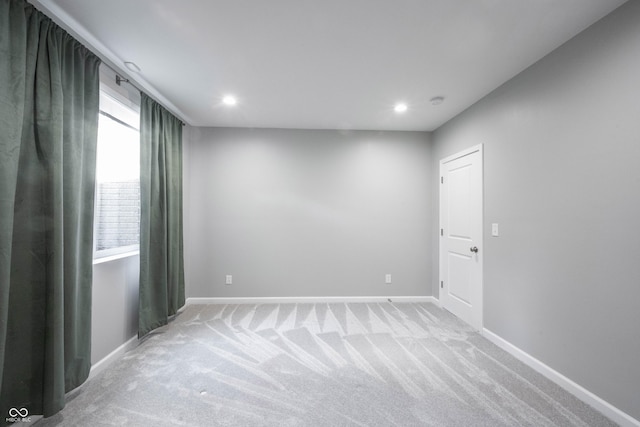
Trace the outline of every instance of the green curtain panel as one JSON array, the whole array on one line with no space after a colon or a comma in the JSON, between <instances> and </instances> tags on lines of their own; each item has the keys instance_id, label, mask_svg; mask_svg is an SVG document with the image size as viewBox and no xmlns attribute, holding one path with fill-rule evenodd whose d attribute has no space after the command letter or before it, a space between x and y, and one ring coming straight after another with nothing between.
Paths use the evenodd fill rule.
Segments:
<instances>
[{"instance_id":1,"label":"green curtain panel","mask_svg":"<svg viewBox=\"0 0 640 427\"><path fill-rule=\"evenodd\" d=\"M175 314L185 303L183 253L182 177L182 123L174 116L148 96L142 92L140 120L141 162L141 204L139 318L139 338L156 328L167 324L169 316Z\"/></svg>"},{"instance_id":2,"label":"green curtain panel","mask_svg":"<svg viewBox=\"0 0 640 427\"><path fill-rule=\"evenodd\" d=\"M96 150L99 107L99 59L45 16L23 0L0 0L0 340L0 420L5 423L9 408L26 409L29 414L53 415L65 406L65 393L81 384L88 376L90 368L91 325L92 248Z\"/></svg>"}]
</instances>

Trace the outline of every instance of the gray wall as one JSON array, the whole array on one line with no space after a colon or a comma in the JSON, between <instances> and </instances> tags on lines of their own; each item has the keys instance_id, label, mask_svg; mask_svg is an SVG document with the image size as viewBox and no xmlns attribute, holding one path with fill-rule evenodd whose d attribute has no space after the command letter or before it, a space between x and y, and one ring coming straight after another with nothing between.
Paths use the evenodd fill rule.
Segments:
<instances>
[{"instance_id":1,"label":"gray wall","mask_svg":"<svg viewBox=\"0 0 640 427\"><path fill-rule=\"evenodd\" d=\"M131 338L137 335L138 325L138 295L139 273L139 256L137 255L93 265L92 344L92 352L91 359L92 365L104 358Z\"/></svg>"},{"instance_id":2,"label":"gray wall","mask_svg":"<svg viewBox=\"0 0 640 427\"><path fill-rule=\"evenodd\" d=\"M632 0L506 84L434 133L434 172L439 159L480 142L485 146L485 240L484 317L485 327L631 415L640 420L640 114L640 3ZM500 237L490 237L490 223L500 223ZM437 175L432 175L434 203L437 196ZM437 252L433 262L433 280L437 280ZM437 229L437 211L433 211L433 230Z\"/></svg>"},{"instance_id":3,"label":"gray wall","mask_svg":"<svg viewBox=\"0 0 640 427\"><path fill-rule=\"evenodd\" d=\"M390 132L207 128L190 128L185 131L185 265L188 297L373 296L431 296L431 184L431 147L428 134L419 132ZM225 274L233 274L233 286L224 285ZM392 274L393 283L389 286L383 282L385 273Z\"/></svg>"}]
</instances>

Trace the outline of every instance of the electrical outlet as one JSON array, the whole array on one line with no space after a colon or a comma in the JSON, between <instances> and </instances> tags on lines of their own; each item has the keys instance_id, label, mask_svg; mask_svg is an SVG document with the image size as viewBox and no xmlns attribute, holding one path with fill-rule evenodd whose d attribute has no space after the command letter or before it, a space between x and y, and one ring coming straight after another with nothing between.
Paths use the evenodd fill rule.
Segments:
<instances>
[{"instance_id":1,"label":"electrical outlet","mask_svg":"<svg viewBox=\"0 0 640 427\"><path fill-rule=\"evenodd\" d=\"M232 285L232 275L226 275L225 282L226 285Z\"/></svg>"},{"instance_id":2,"label":"electrical outlet","mask_svg":"<svg viewBox=\"0 0 640 427\"><path fill-rule=\"evenodd\" d=\"M392 283L392 279L391 274L386 274L385 277L385 282L386 284L390 284Z\"/></svg>"},{"instance_id":3,"label":"electrical outlet","mask_svg":"<svg viewBox=\"0 0 640 427\"><path fill-rule=\"evenodd\" d=\"M499 227L498 223L492 223L492 229L491 227L492 236L494 237L498 237L499 235Z\"/></svg>"}]
</instances>

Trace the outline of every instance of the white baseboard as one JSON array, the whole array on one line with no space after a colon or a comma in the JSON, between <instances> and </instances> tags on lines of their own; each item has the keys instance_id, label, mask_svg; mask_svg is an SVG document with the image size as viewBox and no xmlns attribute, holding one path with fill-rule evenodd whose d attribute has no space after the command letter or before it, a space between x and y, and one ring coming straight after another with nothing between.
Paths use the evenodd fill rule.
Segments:
<instances>
[{"instance_id":1,"label":"white baseboard","mask_svg":"<svg viewBox=\"0 0 640 427\"><path fill-rule=\"evenodd\" d=\"M88 379L90 379L94 377L106 369L110 365L121 358L126 352L134 348L138 345L138 336L133 336L127 341L121 345L99 361L92 365Z\"/></svg>"},{"instance_id":2,"label":"white baseboard","mask_svg":"<svg viewBox=\"0 0 640 427\"><path fill-rule=\"evenodd\" d=\"M186 305L210 304L265 304L302 303L353 303L357 302L362 303L389 302L388 301L401 303L418 302L429 302L439 305L439 300L432 296L350 296L325 296L323 297L197 297L187 298Z\"/></svg>"},{"instance_id":3,"label":"white baseboard","mask_svg":"<svg viewBox=\"0 0 640 427\"><path fill-rule=\"evenodd\" d=\"M530 355L494 333L485 328L482 333L486 338L524 363L578 398L591 406L618 424L623 427L640 427L640 421L632 417L563 375Z\"/></svg>"}]
</instances>

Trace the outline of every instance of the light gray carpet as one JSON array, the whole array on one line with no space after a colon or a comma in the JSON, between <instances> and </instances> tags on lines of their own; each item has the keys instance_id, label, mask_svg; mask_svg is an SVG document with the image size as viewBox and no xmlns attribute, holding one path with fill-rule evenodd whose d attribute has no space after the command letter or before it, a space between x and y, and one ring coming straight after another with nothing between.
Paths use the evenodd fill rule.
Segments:
<instances>
[{"instance_id":1,"label":"light gray carpet","mask_svg":"<svg viewBox=\"0 0 640 427\"><path fill-rule=\"evenodd\" d=\"M614 423L492 344L454 317L433 304L393 303L326 304L191 305L171 323L84 386L58 415L38 422L38 427L53 425L91 426L110 425L145 426L564 426L610 426Z\"/></svg>"}]
</instances>

